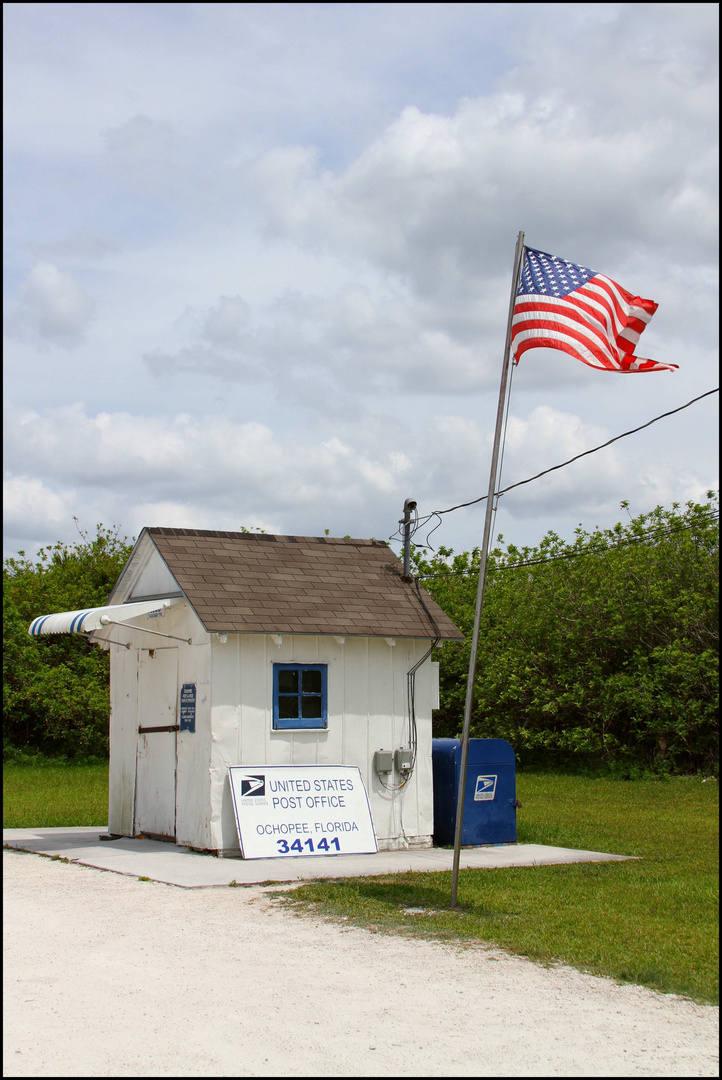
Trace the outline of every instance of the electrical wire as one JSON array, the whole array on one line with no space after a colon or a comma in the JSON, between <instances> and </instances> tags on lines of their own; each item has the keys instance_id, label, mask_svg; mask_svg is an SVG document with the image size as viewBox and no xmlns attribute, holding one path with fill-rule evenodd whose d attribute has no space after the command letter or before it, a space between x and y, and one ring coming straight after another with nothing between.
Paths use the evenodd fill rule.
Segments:
<instances>
[{"instance_id":1,"label":"electrical wire","mask_svg":"<svg viewBox=\"0 0 722 1080\"><path fill-rule=\"evenodd\" d=\"M714 393L719 392L718 387L693 399L680 407L659 415L646 423L614 437L602 444L586 451L560 464L545 470L531 477L510 485L497 493L500 495L539 478L606 447L623 438L640 431L663 419L687 408L692 404Z\"/></svg>"},{"instance_id":2,"label":"electrical wire","mask_svg":"<svg viewBox=\"0 0 722 1080\"><path fill-rule=\"evenodd\" d=\"M494 493L496 498L516 488L529 483L609 446L613 443L647 428L660 420L682 411L697 402L719 391L717 387L694 398L682 405L659 415L639 426L621 433L614 437L563 462L542 471L532 476L501 489ZM418 529L422 527L434 518L438 518L438 523L427 534L425 546L434 551L429 542L429 538L441 524L442 516L463 508L477 504L488 499L488 494L475 499L455 505L444 510L436 510L419 519Z\"/></svg>"},{"instance_id":3,"label":"electrical wire","mask_svg":"<svg viewBox=\"0 0 722 1080\"><path fill-rule=\"evenodd\" d=\"M589 555L605 555L636 543L649 542L667 535L701 526L711 524L720 517L716 515L710 515L698 521L664 530L650 531L641 536L628 538L609 547L601 548L591 545L583 550L567 552L545 558L528 560L521 562L489 567L488 573L497 573L535 565L542 565L554 561L572 559ZM420 581L442 579L448 577L476 577L476 571L451 571L444 573L420 577Z\"/></svg>"},{"instance_id":4,"label":"electrical wire","mask_svg":"<svg viewBox=\"0 0 722 1080\"><path fill-rule=\"evenodd\" d=\"M379 776L380 783L388 792L393 793L400 791L409 783L416 767L418 744L418 737L415 702L415 680L417 671L432 654L434 648L441 642L441 634L437 623L432 613L424 600L418 580L414 577L414 582L418 599L430 622L435 636L432 643L422 656L409 670L406 675L407 685L407 711L409 731L409 745L412 755L411 766L401 781L396 785L388 784Z\"/></svg>"},{"instance_id":5,"label":"electrical wire","mask_svg":"<svg viewBox=\"0 0 722 1080\"><path fill-rule=\"evenodd\" d=\"M407 701L411 739L412 759L412 766L409 774L409 778L416 764L417 748L417 731L415 705L415 681L417 669L432 655L434 649L439 643L441 639L441 634L437 623L423 598L418 580L415 579L414 583L419 601L431 623L435 636L434 640L428 649L421 658L407 673Z\"/></svg>"},{"instance_id":6,"label":"electrical wire","mask_svg":"<svg viewBox=\"0 0 722 1080\"><path fill-rule=\"evenodd\" d=\"M416 576L414 580L419 600L434 628L435 640L419 661L407 673L407 704L410 748L412 752L412 766L398 785L388 785L379 774L381 785L391 793L400 791L407 785L413 774L416 763L418 737L415 710L415 678L417 669L429 658L441 639L438 627L421 594L419 580ZM525 479L494 492L493 529L495 525L499 497L503 494L540 478L602 449L621 439L645 429L660 420L684 410L693 404L719 391L719 386L694 398L683 405L659 415L644 424L624 432L599 445ZM609 551L695 526L699 521L667 530L650 531L641 537L629 538L623 542L602 550L590 547L582 551L565 553L545 559L533 560L496 567L489 567L489 572L497 572L564 559L569 559L588 554L603 554ZM429 538L441 525L443 516L456 510L477 504L488 499L488 495L439 511L433 511L425 517L422 524L416 505L409 531L409 541L419 529L433 518L438 518L437 524L427 534L425 547L430 548ZM509 415L511 395L511 377L505 407L502 448L498 474L500 479L502 473L504 448ZM421 580L428 580L456 576L454 571L443 574L426 576ZM399 528L388 539L401 538ZM464 572L458 576L469 576L472 572ZM399 525L407 524L401 518Z\"/></svg>"},{"instance_id":7,"label":"electrical wire","mask_svg":"<svg viewBox=\"0 0 722 1080\"><path fill-rule=\"evenodd\" d=\"M488 567L488 573L497 573L521 568L534 565L540 565L564 559L572 559L588 555L604 555L619 549L638 543L648 542L678 532L710 524L719 520L719 513L711 512L692 522L664 529L650 530L639 536L626 538L606 548L601 548L591 545L582 550L563 553L546 558L529 560L521 562ZM450 571L444 573L421 576L420 581L443 579L449 577L476 577L476 571Z\"/></svg>"},{"instance_id":8,"label":"electrical wire","mask_svg":"<svg viewBox=\"0 0 722 1080\"><path fill-rule=\"evenodd\" d=\"M415 705L415 678L417 670L431 655L441 639L438 626L422 597L419 580L436 580L446 577L475 575L475 571L461 572L450 571L443 574L414 577L418 598L434 629L435 639L421 658L407 673L407 705L410 747L412 754L411 767L398 785L388 785L379 774L381 786L391 794L401 791L410 781L416 766L418 738ZM649 530L641 536L632 537L604 549L590 546L584 550L564 553L544 559L539 559L489 568L489 573L510 570L593 554L605 554L612 550L657 538L717 520L719 515L712 513L691 523L666 529ZM494 492L493 530L495 525L499 497L503 494L545 476L606 447L621 439L645 429L660 420L684 410L693 404L719 391L719 386L694 398L681 406L666 412L635 428L627 430L599 445L525 479ZM441 526L443 516L456 510L477 504L488 499L487 495L440 511L433 511L421 519L416 505L409 531L409 541L422 526L434 518L438 519L437 523L427 534L425 547L430 548L429 537ZM498 474L501 479L511 396L511 377L505 407L502 447ZM398 528L388 539L402 539ZM401 817L401 828L404 835L403 821ZM398 525L405 524L402 518Z\"/></svg>"}]
</instances>

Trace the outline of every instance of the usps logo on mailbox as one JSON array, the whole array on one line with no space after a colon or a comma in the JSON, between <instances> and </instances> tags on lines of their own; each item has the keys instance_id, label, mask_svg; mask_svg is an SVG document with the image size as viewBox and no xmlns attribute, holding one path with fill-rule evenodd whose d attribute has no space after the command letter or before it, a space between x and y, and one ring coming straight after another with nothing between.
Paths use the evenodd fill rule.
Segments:
<instances>
[{"instance_id":1,"label":"usps logo on mailbox","mask_svg":"<svg viewBox=\"0 0 722 1080\"><path fill-rule=\"evenodd\" d=\"M490 801L494 800L497 779L497 775L478 775L474 795L474 801Z\"/></svg>"}]
</instances>

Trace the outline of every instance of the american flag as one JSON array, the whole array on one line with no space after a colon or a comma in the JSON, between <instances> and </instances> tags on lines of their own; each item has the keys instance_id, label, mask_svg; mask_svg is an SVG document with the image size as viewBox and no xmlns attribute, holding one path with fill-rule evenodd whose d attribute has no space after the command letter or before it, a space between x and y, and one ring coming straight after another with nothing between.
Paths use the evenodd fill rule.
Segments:
<instances>
[{"instance_id":1,"label":"american flag","mask_svg":"<svg viewBox=\"0 0 722 1080\"><path fill-rule=\"evenodd\" d=\"M677 369L677 365L665 364L635 356L634 350L641 334L657 309L655 302L633 295L609 278L592 270L538 250L525 247L522 273L514 308L512 332L512 354L517 365L522 354L529 349L539 347L563 350L594 368L627 373Z\"/></svg>"}]
</instances>

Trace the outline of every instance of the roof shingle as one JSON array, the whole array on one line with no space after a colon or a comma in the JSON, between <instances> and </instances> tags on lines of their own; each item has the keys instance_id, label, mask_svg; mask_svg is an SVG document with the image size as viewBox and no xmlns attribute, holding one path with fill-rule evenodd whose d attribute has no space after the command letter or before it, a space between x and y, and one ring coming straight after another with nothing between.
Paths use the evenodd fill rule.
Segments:
<instances>
[{"instance_id":1,"label":"roof shingle","mask_svg":"<svg viewBox=\"0 0 722 1080\"><path fill-rule=\"evenodd\" d=\"M150 528L146 531L208 632L277 633L298 627L306 634L414 638L462 640L464 636L424 590L402 578L402 565L385 542L373 540L283 536L184 529Z\"/></svg>"}]
</instances>

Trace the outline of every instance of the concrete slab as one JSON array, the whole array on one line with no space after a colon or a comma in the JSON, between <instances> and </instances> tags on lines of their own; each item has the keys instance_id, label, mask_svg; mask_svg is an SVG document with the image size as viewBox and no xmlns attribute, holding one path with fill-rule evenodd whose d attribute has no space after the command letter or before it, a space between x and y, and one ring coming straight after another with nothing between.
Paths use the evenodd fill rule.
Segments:
<instances>
[{"instance_id":1,"label":"concrete slab","mask_svg":"<svg viewBox=\"0 0 722 1080\"><path fill-rule=\"evenodd\" d=\"M384 875L411 871L422 872L452 870L453 851L449 849L437 848L358 855L313 856L256 860L220 859L160 841L123 838L112 841L99 841L103 829L96 827L3 830L3 847L67 859L74 863L135 877L146 877L152 880L187 888L227 886L234 880L239 886L270 882L299 882L313 879ZM493 868L626 860L634 857L532 844L462 848L460 864L462 868Z\"/></svg>"}]
</instances>

